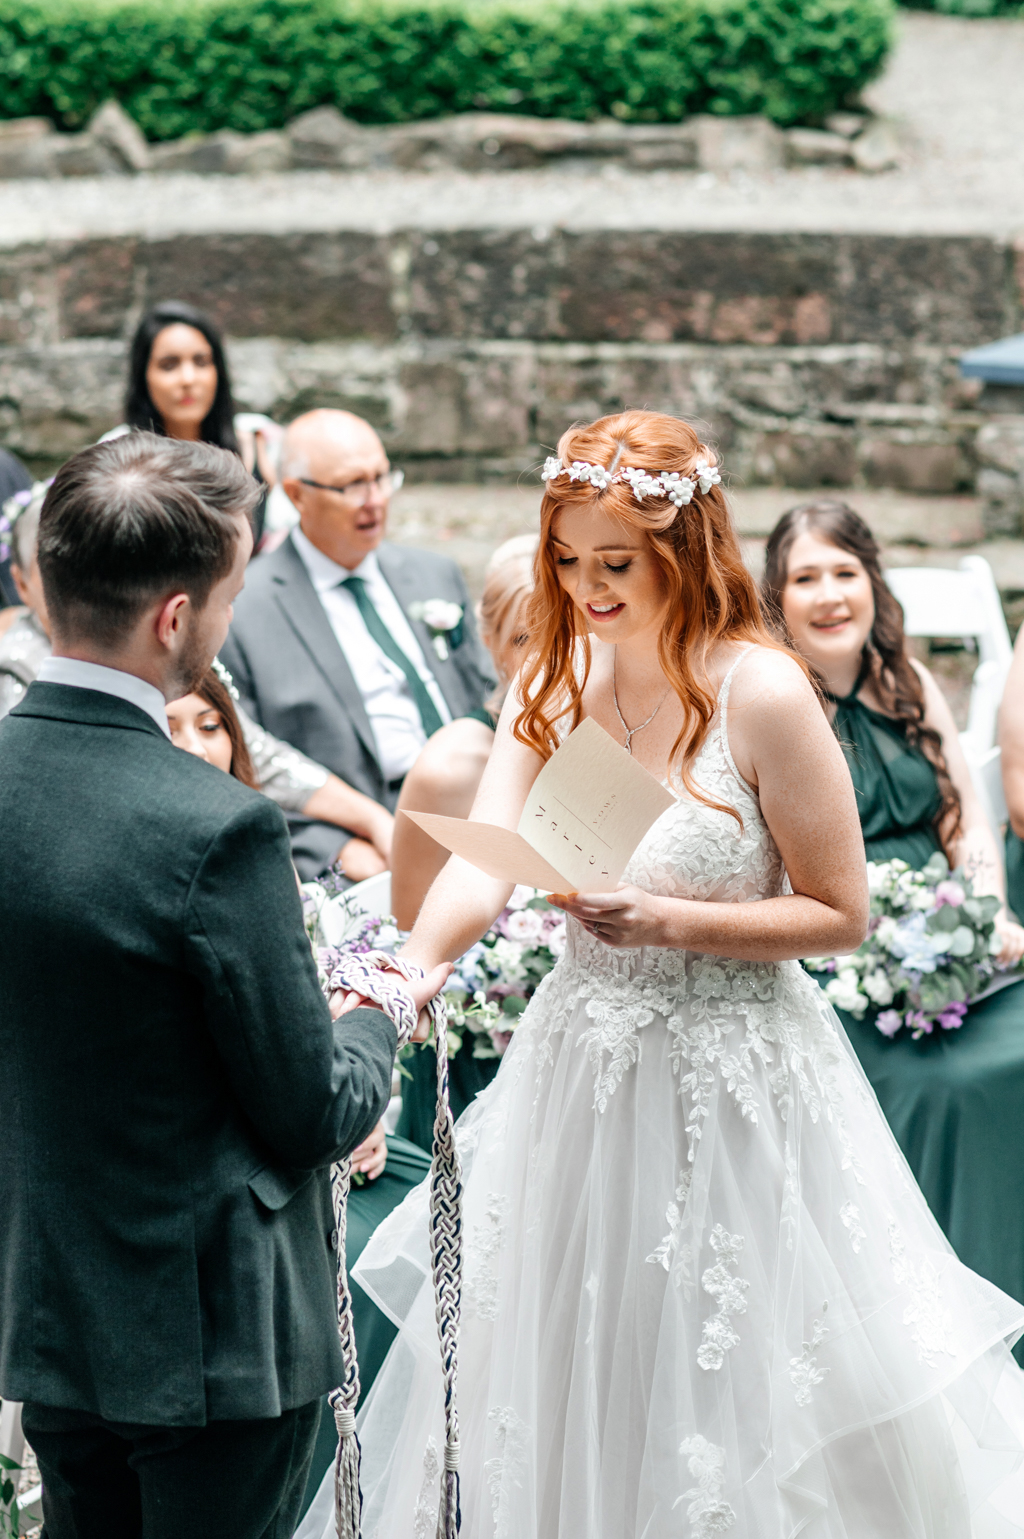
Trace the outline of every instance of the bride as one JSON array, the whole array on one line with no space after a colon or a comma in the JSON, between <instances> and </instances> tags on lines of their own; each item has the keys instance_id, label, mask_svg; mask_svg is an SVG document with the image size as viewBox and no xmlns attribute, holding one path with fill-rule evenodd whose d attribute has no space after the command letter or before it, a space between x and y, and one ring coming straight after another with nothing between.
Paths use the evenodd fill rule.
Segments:
<instances>
[{"instance_id":1,"label":"bride","mask_svg":"<svg viewBox=\"0 0 1024 1539\"><path fill-rule=\"evenodd\" d=\"M1007 1349L1024 1327L1024 1308L959 1264L925 1205L833 1012L796 958L854 950L866 932L867 900L863 847L849 774L802 663L768 636L709 452L685 423L656 413L631 412L568 431L545 471L537 584L528 628L535 648L505 706L473 817L515 829L529 786L564 734L585 716L598 722L679 798L640 844L616 893L558 898L569 917L567 951L526 1010L495 1080L460 1120L457 1134L465 1171L465 1271L458 1381L463 1539L789 1539L956 1539L1024 1533L1024 1476L1019 1478L1024 1382ZM385 1221L365 1251L355 1277L401 1330L361 1414L365 1539L434 1539L444 1427L423 1186ZM433 885L403 955L426 968L461 955L495 920L511 889L453 857ZM328 1479L299 1533L306 1539L334 1532Z\"/></svg>"}]
</instances>

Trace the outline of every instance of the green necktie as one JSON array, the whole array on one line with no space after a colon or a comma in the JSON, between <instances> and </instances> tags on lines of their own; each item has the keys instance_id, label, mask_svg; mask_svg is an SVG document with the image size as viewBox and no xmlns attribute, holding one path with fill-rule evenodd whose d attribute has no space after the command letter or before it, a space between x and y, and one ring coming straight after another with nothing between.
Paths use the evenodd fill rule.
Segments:
<instances>
[{"instance_id":1,"label":"green necktie","mask_svg":"<svg viewBox=\"0 0 1024 1539\"><path fill-rule=\"evenodd\" d=\"M425 734L428 738L444 724L427 688L412 661L398 645L385 625L367 592L364 579L353 576L342 581L339 586L351 592L369 634L389 659L401 669L407 681L419 713Z\"/></svg>"}]
</instances>

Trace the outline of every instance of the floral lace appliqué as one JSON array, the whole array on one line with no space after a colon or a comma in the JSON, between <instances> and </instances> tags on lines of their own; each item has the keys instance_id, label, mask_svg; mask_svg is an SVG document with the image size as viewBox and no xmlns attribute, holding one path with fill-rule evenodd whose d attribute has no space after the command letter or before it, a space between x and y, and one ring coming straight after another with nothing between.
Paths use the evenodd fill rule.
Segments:
<instances>
[{"instance_id":1,"label":"floral lace appliqu\u00e9","mask_svg":"<svg viewBox=\"0 0 1024 1539\"><path fill-rule=\"evenodd\" d=\"M439 1494L437 1487L440 1465L437 1445L432 1435L427 1442L423 1459L423 1478L413 1517L413 1539L433 1539L436 1532Z\"/></svg>"},{"instance_id":2,"label":"floral lace appliqu\u00e9","mask_svg":"<svg viewBox=\"0 0 1024 1539\"><path fill-rule=\"evenodd\" d=\"M673 1284L682 1291L684 1298L689 1302L693 1289L693 1246L683 1243L683 1210L690 1183L690 1169L681 1172L673 1201L668 1204L665 1217L670 1229L655 1250L645 1258L647 1263L660 1264L669 1275Z\"/></svg>"},{"instance_id":3,"label":"floral lace appliqu\u00e9","mask_svg":"<svg viewBox=\"0 0 1024 1539\"><path fill-rule=\"evenodd\" d=\"M849 1233L852 1248L855 1253L859 1253L862 1241L866 1238L866 1231L860 1223L860 1211L854 1203L848 1201L840 1207L839 1215L842 1223Z\"/></svg>"},{"instance_id":4,"label":"floral lace appliqu\u00e9","mask_svg":"<svg viewBox=\"0 0 1024 1539\"><path fill-rule=\"evenodd\" d=\"M499 1278L498 1263L504 1242L510 1210L510 1198L503 1193L491 1192L488 1196L484 1215L480 1221L466 1227L464 1260L465 1274L463 1297L467 1306L475 1310L476 1315L482 1320L495 1320L497 1313Z\"/></svg>"},{"instance_id":5,"label":"floral lace appliqu\u00e9","mask_svg":"<svg viewBox=\"0 0 1024 1539\"><path fill-rule=\"evenodd\" d=\"M956 1355L952 1343L952 1316L944 1304L940 1275L933 1263L925 1259L916 1264L908 1257L902 1232L892 1218L888 1225L891 1265L896 1284L908 1286L912 1298L904 1311L903 1323L910 1328L911 1337L917 1347L919 1360L933 1367L938 1354Z\"/></svg>"},{"instance_id":6,"label":"floral lace appliqu\u00e9","mask_svg":"<svg viewBox=\"0 0 1024 1539\"><path fill-rule=\"evenodd\" d=\"M739 1344L740 1338L730 1323L730 1316L745 1313L747 1308L745 1294L749 1287L748 1282L732 1274L728 1269L736 1264L744 1242L743 1236L728 1234L720 1224L715 1224L710 1237L710 1245L719 1258L715 1265L705 1270L701 1278L702 1289L716 1299L719 1308L703 1323L702 1342L697 1352L697 1362L702 1369L716 1371L721 1368L726 1353Z\"/></svg>"},{"instance_id":7,"label":"floral lace appliqu\u00e9","mask_svg":"<svg viewBox=\"0 0 1024 1539\"><path fill-rule=\"evenodd\" d=\"M521 1489L526 1472L526 1426L512 1407L492 1407L487 1416L500 1449L498 1454L485 1462L484 1466L494 1521L494 1539L512 1539L511 1518L511 1498L513 1490Z\"/></svg>"},{"instance_id":8,"label":"floral lace appliqu\u00e9","mask_svg":"<svg viewBox=\"0 0 1024 1539\"><path fill-rule=\"evenodd\" d=\"M803 1341L801 1354L790 1359L788 1375L795 1388L795 1400L797 1405L802 1407L811 1404L813 1388L823 1382L830 1369L821 1369L817 1364L816 1352L829 1332L822 1320L813 1320L810 1341ZM824 1313L827 1309L827 1301L822 1307Z\"/></svg>"},{"instance_id":9,"label":"floral lace appliqu\u00e9","mask_svg":"<svg viewBox=\"0 0 1024 1539\"><path fill-rule=\"evenodd\" d=\"M723 1498L725 1459L724 1449L711 1443L701 1435L686 1438L680 1445L679 1453L687 1458L688 1471L695 1484L677 1498L674 1507L685 1501L692 1539L712 1539L733 1527L736 1517L734 1509Z\"/></svg>"}]
</instances>

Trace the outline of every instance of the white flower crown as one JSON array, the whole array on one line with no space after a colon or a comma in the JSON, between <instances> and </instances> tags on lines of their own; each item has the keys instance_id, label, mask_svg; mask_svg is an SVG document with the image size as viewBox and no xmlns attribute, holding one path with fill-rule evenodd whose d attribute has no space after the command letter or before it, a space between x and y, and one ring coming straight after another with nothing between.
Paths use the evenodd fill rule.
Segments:
<instances>
[{"instance_id":1,"label":"white flower crown","mask_svg":"<svg viewBox=\"0 0 1024 1539\"><path fill-rule=\"evenodd\" d=\"M214 657L211 665L214 672L227 691L229 695L236 705L240 703L240 694L234 683L232 675L218 657Z\"/></svg>"},{"instance_id":2,"label":"white flower crown","mask_svg":"<svg viewBox=\"0 0 1024 1539\"><path fill-rule=\"evenodd\" d=\"M718 470L702 458L694 462L694 479L675 472L649 472L643 469L628 467L614 473L602 466L582 461L575 461L569 466L564 465L558 457L548 456L540 476L545 483L564 474L572 480L588 482L599 491L616 482L625 482L631 485L638 501L647 496L665 496L678 508L689 503L697 489L705 496L721 479Z\"/></svg>"}]
</instances>

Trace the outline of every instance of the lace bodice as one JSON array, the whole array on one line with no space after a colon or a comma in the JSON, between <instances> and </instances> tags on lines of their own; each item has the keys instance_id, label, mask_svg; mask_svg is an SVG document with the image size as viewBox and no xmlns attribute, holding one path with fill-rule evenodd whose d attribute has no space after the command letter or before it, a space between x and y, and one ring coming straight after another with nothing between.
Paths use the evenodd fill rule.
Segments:
<instances>
[{"instance_id":1,"label":"lace bodice","mask_svg":"<svg viewBox=\"0 0 1024 1539\"><path fill-rule=\"evenodd\" d=\"M659 895L715 902L741 902L775 896L789 890L782 859L764 819L757 798L736 767L728 741L728 702L734 675L750 648L746 648L730 667L720 688L716 713L693 768L693 778L709 798L738 812L740 818L691 798L678 783L670 786L678 800L653 825L627 865L622 880ZM685 954L652 948L619 952L594 939L570 918L568 929L570 960L600 972L637 973L683 970Z\"/></svg>"}]
</instances>

